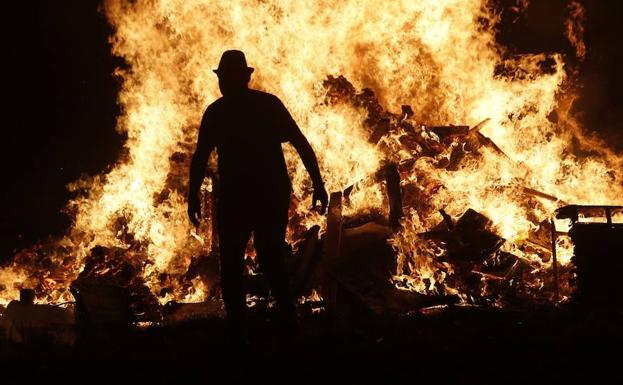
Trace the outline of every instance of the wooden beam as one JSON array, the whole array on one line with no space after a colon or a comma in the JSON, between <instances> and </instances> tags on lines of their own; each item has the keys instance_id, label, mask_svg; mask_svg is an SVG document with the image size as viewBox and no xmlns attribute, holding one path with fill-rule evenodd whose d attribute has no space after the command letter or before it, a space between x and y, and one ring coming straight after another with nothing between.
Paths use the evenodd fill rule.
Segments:
<instances>
[{"instance_id":1,"label":"wooden beam","mask_svg":"<svg viewBox=\"0 0 623 385\"><path fill-rule=\"evenodd\" d=\"M331 264L339 259L341 248L342 226L342 191L335 192L330 195L326 229L323 261L324 267L324 277L322 291L322 295L326 302L328 312L331 318L335 313L335 309L337 298L337 283L330 272Z\"/></svg>"},{"instance_id":2,"label":"wooden beam","mask_svg":"<svg viewBox=\"0 0 623 385\"><path fill-rule=\"evenodd\" d=\"M387 195L389 204L389 224L391 228L395 230L400 227L400 221L403 217L402 198L401 188L400 184L401 180L396 164L390 163L385 168L385 175Z\"/></svg>"},{"instance_id":3,"label":"wooden beam","mask_svg":"<svg viewBox=\"0 0 623 385\"><path fill-rule=\"evenodd\" d=\"M557 238L555 223L554 219L552 217L551 222L551 234L552 250L551 248L552 254L552 260L554 280L554 289L555 303L558 304L559 300L559 284L558 275L556 242Z\"/></svg>"}]
</instances>

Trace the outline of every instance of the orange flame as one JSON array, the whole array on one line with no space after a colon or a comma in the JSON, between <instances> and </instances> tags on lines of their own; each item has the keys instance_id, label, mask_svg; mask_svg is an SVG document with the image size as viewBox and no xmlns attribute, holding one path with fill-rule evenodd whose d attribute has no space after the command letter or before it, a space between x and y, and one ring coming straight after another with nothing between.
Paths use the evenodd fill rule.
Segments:
<instances>
[{"instance_id":1,"label":"orange flame","mask_svg":"<svg viewBox=\"0 0 623 385\"><path fill-rule=\"evenodd\" d=\"M586 54L586 47L583 39L584 31L584 24L586 17L585 8L577 1L573 1L568 5L569 17L565 22L565 35L575 49L577 59L583 60Z\"/></svg>"}]
</instances>

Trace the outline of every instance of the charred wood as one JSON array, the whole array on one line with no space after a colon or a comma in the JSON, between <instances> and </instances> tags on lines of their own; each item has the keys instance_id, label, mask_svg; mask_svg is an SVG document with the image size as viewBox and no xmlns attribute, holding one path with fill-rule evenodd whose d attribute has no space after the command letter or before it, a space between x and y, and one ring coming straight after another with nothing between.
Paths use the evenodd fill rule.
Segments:
<instances>
[{"instance_id":1,"label":"charred wood","mask_svg":"<svg viewBox=\"0 0 623 385\"><path fill-rule=\"evenodd\" d=\"M70 290L76 299L78 311L84 324L92 325L127 324L131 321L139 321L158 320L160 316L160 306L157 299L146 284L142 274L144 267L143 255L122 249L99 247L92 248L90 255L85 260L85 267L78 277L70 286Z\"/></svg>"},{"instance_id":2,"label":"charred wood","mask_svg":"<svg viewBox=\"0 0 623 385\"><path fill-rule=\"evenodd\" d=\"M397 167L395 164L390 164L385 167L385 174L387 193L389 204L389 224L394 229L398 229L400 225L400 221L403 217L402 196L400 182L401 182Z\"/></svg>"},{"instance_id":3,"label":"charred wood","mask_svg":"<svg viewBox=\"0 0 623 385\"><path fill-rule=\"evenodd\" d=\"M92 283L76 282L71 286L70 290L76 300L76 320L79 327L129 327L134 319L130 307L130 294L126 288L96 282Z\"/></svg>"},{"instance_id":4,"label":"charred wood","mask_svg":"<svg viewBox=\"0 0 623 385\"><path fill-rule=\"evenodd\" d=\"M572 261L575 267L577 276L577 292L574 298L583 303L595 306L614 306L618 308L623 307L623 302L620 295L620 276L623 271L623 259L620 255L623 248L623 225L619 224L595 223L586 223L576 222L572 227L569 233L574 245L574 254Z\"/></svg>"},{"instance_id":5,"label":"charred wood","mask_svg":"<svg viewBox=\"0 0 623 385\"><path fill-rule=\"evenodd\" d=\"M325 299L327 303L327 309L330 314L334 312L336 304L337 286L334 278L331 273L331 265L337 262L340 257L342 232L342 192L333 192L330 196L327 220L327 228L325 236L323 261L325 274L322 290L322 295Z\"/></svg>"},{"instance_id":6,"label":"charred wood","mask_svg":"<svg viewBox=\"0 0 623 385\"><path fill-rule=\"evenodd\" d=\"M443 218L443 220L448 229L449 230L453 230L455 225L450 215L447 214L444 209L440 209L439 211L441 215Z\"/></svg>"},{"instance_id":7,"label":"charred wood","mask_svg":"<svg viewBox=\"0 0 623 385\"><path fill-rule=\"evenodd\" d=\"M492 150L499 155L505 158L510 159L506 153L498 147L496 143L492 140L481 133L480 132L476 132L476 136L481 145L488 148Z\"/></svg>"},{"instance_id":8,"label":"charred wood","mask_svg":"<svg viewBox=\"0 0 623 385\"><path fill-rule=\"evenodd\" d=\"M64 345L73 345L76 339L74 312L71 306L66 308L54 305L40 304L34 304L28 301L24 302L20 301L10 301L0 320L0 325L4 331L7 340L16 343L52 343Z\"/></svg>"},{"instance_id":9,"label":"charred wood","mask_svg":"<svg viewBox=\"0 0 623 385\"><path fill-rule=\"evenodd\" d=\"M565 204L565 202L554 196L531 188L525 187L523 187L523 192L524 194L538 197L548 200Z\"/></svg>"},{"instance_id":10,"label":"charred wood","mask_svg":"<svg viewBox=\"0 0 623 385\"><path fill-rule=\"evenodd\" d=\"M469 126L464 126L462 125L458 126L451 125L447 126L428 126L427 128L441 138L452 137L463 137L467 135L470 131Z\"/></svg>"},{"instance_id":11,"label":"charred wood","mask_svg":"<svg viewBox=\"0 0 623 385\"><path fill-rule=\"evenodd\" d=\"M297 297L305 294L312 289L309 284L315 268L320 260L320 249L321 245L318 236L320 228L317 224L308 230L303 239L299 244L294 257L297 263L296 269L294 269L292 281L293 291Z\"/></svg>"},{"instance_id":12,"label":"charred wood","mask_svg":"<svg viewBox=\"0 0 623 385\"><path fill-rule=\"evenodd\" d=\"M500 248L505 240L489 230L488 229L491 223L490 219L472 209L468 209L457 221L451 230L442 229L427 231L418 235L424 239L434 240L442 243L445 250L447 258L455 262L482 262Z\"/></svg>"},{"instance_id":13,"label":"charred wood","mask_svg":"<svg viewBox=\"0 0 623 385\"><path fill-rule=\"evenodd\" d=\"M394 251L387 241L393 232L391 227L372 222L357 227L344 229L342 237L340 258L329 265L330 275L334 281L334 312L338 313L340 319L347 319L351 316L365 312L373 314L405 313L418 307L421 303L423 295L398 290L391 282L392 275L396 272L397 264Z\"/></svg>"},{"instance_id":14,"label":"charred wood","mask_svg":"<svg viewBox=\"0 0 623 385\"><path fill-rule=\"evenodd\" d=\"M163 321L167 324L173 324L193 320L215 318L225 318L225 312L222 302L219 300L209 300L205 302L193 303L188 303L168 302L163 308Z\"/></svg>"}]
</instances>

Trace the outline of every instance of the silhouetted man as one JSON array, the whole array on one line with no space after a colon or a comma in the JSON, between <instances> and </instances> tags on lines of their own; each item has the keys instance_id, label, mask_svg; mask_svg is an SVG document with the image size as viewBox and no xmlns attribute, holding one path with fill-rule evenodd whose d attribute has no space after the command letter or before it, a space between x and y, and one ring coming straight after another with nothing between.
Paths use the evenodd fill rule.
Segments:
<instances>
[{"instance_id":1,"label":"silhouetted man","mask_svg":"<svg viewBox=\"0 0 623 385\"><path fill-rule=\"evenodd\" d=\"M223 53L218 68L214 72L218 75L219 87L223 96L207 107L201 122L196 151L193 157L190 172L190 188L188 200L188 214L193 224L197 226L201 217L201 210L198 192L204 178L206 164L212 150L216 148L218 156L218 169L220 184L220 193L217 199L217 218L220 247L221 275L221 289L228 317L234 326L242 328L245 312L245 295L243 288L244 252L252 232L260 267L279 306L281 319L285 326L295 327L296 323L295 307L284 265L284 250L291 186L281 146L282 142L290 142L298 152L312 179L314 191L312 199L314 209L319 200L323 213L327 205L327 195L313 150L282 102L274 95L247 88L253 68L247 67L245 56L241 51L231 50Z\"/></svg>"}]
</instances>

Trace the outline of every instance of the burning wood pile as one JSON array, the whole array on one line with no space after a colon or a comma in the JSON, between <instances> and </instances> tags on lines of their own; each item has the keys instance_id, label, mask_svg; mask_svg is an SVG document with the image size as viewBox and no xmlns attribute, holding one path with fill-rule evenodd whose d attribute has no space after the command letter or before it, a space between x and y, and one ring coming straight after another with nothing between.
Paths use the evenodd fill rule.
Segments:
<instances>
[{"instance_id":1,"label":"burning wood pile","mask_svg":"<svg viewBox=\"0 0 623 385\"><path fill-rule=\"evenodd\" d=\"M466 163L483 161L483 151L489 151L500 157L509 159L496 144L478 131L486 124L487 119L472 128L463 125L429 126L417 123L411 107L404 104L401 114L393 114L383 110L373 92L367 88L359 92L342 76L328 78L324 83L327 90L327 103L349 103L367 111L366 127L369 133L368 140L382 149L388 162L382 171L394 167L400 190L392 189L389 178L385 183L389 205L391 227L396 229L396 215L391 213L393 207L413 213L422 218L434 216L437 211L438 223L429 230L418 232L412 242L418 244L419 255L412 255L412 261L402 261L394 278L397 286L427 294L456 295L466 302L499 305L538 300L553 299L557 287L550 269L552 254L551 226L548 219L534 218L534 229L522 243L515 246L517 254L501 249L506 240L496 233L492 221L484 215L469 208L455 219L431 202L431 193L445 187L434 178L434 170L457 171ZM499 188L515 189L522 195L526 206L538 205L540 199L560 202L556 197L519 184L514 186L500 186ZM422 268L417 266L422 260L435 270L433 276L416 282L410 278ZM569 268L559 265L563 286L568 290ZM395 248L399 251L403 232L388 237ZM378 182L383 172L379 172L363 183ZM418 167L418 162L434 166L433 170ZM525 251L539 258L526 258ZM347 200L350 189L343 192Z\"/></svg>"},{"instance_id":2,"label":"burning wood pile","mask_svg":"<svg viewBox=\"0 0 623 385\"><path fill-rule=\"evenodd\" d=\"M457 302L495 306L532 304L536 301L553 301L557 297L570 295L571 266L552 261L556 233L549 218L531 218L534 228L525 239L508 246L508 241L496 232L494 224L488 217L470 208L454 218L431 201L430 197L445 186L434 178L435 171L453 172L462 169L464 164L483 162L485 151L508 160L508 156L490 139L479 132L487 120L471 128L464 125L430 126L418 123L411 107L404 105L400 114L385 111L370 88L358 91L346 78L329 76L324 82L326 105L347 104L366 111L367 140L383 152L386 161L377 172L332 195L325 232L317 224L308 229L302 224L304 218L294 214L291 219L295 240L286 254L294 291L301 299L302 309L311 313L326 307L336 312L354 307L378 313L405 312L433 304ZM144 279L144 272L150 263L140 242L134 239L122 222L117 221L118 232L131 247L107 247L96 245L82 261L83 266L74 280L67 281L75 271L62 269L70 251L59 242L38 245L17 255L14 263L26 267L29 276L23 283L38 282L35 291L45 293L45 280L68 283L75 302L78 322L90 325L126 325L139 322L159 322L205 314L223 314L219 306L188 307L170 300L174 290L192 294L198 284L210 289L205 299L216 302L218 298L218 263L214 243L211 254L193 257L184 273L176 276L164 273L158 275L158 292ZM366 211L343 216L342 209L349 206L352 192L380 185L386 196L384 204ZM247 282L250 306L270 308L269 294L250 255ZM542 200L563 204L557 198L529 187L518 184L498 187L514 190L522 197L526 206L540 205ZM438 218L435 225L423 231L410 232L414 216L421 218ZM186 183L180 175L171 174L167 183L183 191ZM187 168L187 157L180 153L170 159L179 164L177 169Z\"/></svg>"}]
</instances>

